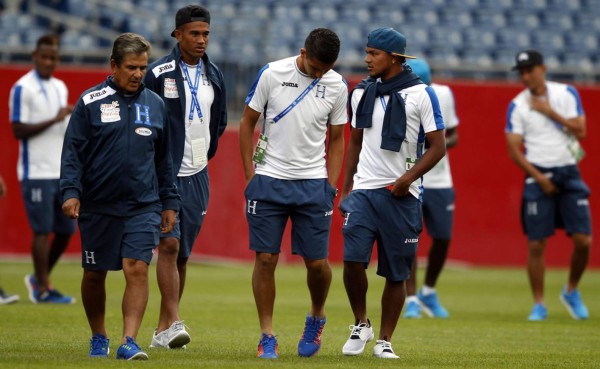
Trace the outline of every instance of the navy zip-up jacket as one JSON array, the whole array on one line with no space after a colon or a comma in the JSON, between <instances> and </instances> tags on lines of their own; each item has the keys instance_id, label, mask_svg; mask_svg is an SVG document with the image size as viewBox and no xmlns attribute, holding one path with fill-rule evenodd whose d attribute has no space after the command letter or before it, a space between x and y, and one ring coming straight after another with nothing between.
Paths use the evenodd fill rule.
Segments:
<instances>
[{"instance_id":1,"label":"navy zip-up jacket","mask_svg":"<svg viewBox=\"0 0 600 369\"><path fill-rule=\"evenodd\" d=\"M178 43L173 49L171 53L150 64L144 82L148 88L154 91L163 98L170 116L169 137L171 144L174 171L176 176L179 171L183 157L185 140L185 121L184 117L186 108L184 81L180 65L181 59L181 54ZM205 53L202 59L207 68L207 77L211 82L214 89L214 99L211 108L211 117L209 125L210 137L210 144L207 154L209 160L215 155L218 144L218 140L225 130L227 123L226 92L225 82L222 73L215 64L211 62ZM177 87L178 97L165 97L164 91L165 87L165 78L174 79Z\"/></svg>"},{"instance_id":2,"label":"navy zip-up jacket","mask_svg":"<svg viewBox=\"0 0 600 369\"><path fill-rule=\"evenodd\" d=\"M80 202L80 211L117 216L130 216L147 212L169 210L179 211L179 197L176 186L166 129L168 118L162 99L152 91L142 86L138 92L131 96L125 96L124 92L113 83L111 76L106 81L84 92L79 99L70 119L64 139L61 162L60 187L64 202L70 198L78 198Z\"/></svg>"}]
</instances>

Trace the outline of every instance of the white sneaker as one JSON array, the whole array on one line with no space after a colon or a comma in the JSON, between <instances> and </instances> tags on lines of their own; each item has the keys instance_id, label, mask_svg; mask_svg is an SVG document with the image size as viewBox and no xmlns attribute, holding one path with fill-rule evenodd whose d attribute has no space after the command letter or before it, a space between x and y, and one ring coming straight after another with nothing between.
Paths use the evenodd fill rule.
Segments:
<instances>
[{"instance_id":1,"label":"white sneaker","mask_svg":"<svg viewBox=\"0 0 600 369\"><path fill-rule=\"evenodd\" d=\"M153 337L150 346L152 348L171 348L169 349L180 348L184 349L187 347L185 345L191 341L191 339L185 328L185 326L182 321L175 321L169 328L161 332L154 331Z\"/></svg>"},{"instance_id":2,"label":"white sneaker","mask_svg":"<svg viewBox=\"0 0 600 369\"><path fill-rule=\"evenodd\" d=\"M377 342L373 350L373 356L380 358L389 359L397 359L400 357L395 354L393 350L390 342L382 340L377 340Z\"/></svg>"},{"instance_id":3,"label":"white sneaker","mask_svg":"<svg viewBox=\"0 0 600 369\"><path fill-rule=\"evenodd\" d=\"M6 294L3 289L0 288L0 305L9 304L19 301L19 295L13 294Z\"/></svg>"},{"instance_id":4,"label":"white sneaker","mask_svg":"<svg viewBox=\"0 0 600 369\"><path fill-rule=\"evenodd\" d=\"M367 342L371 341L374 337L374 333L373 329L369 323L361 323L358 325L350 325L349 328L351 330L351 334L349 338L346 342L342 349L343 355L358 355L363 352Z\"/></svg>"},{"instance_id":5,"label":"white sneaker","mask_svg":"<svg viewBox=\"0 0 600 369\"><path fill-rule=\"evenodd\" d=\"M159 333L158 333L156 329L155 328L151 342L152 343L148 346L151 348L168 348L168 345L166 341L166 330Z\"/></svg>"}]
</instances>

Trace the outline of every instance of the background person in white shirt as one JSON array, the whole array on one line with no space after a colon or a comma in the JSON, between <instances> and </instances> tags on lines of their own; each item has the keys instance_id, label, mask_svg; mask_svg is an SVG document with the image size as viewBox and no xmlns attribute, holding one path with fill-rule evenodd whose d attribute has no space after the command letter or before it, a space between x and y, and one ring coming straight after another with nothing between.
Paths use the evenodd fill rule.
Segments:
<instances>
[{"instance_id":1,"label":"background person in white shirt","mask_svg":"<svg viewBox=\"0 0 600 369\"><path fill-rule=\"evenodd\" d=\"M404 318L419 318L423 309L428 316L438 318L446 318L450 315L439 301L436 289L436 284L445 263L452 235L455 195L450 168L448 153L423 177L423 216L427 231L432 239L432 243L429 250L424 282L422 288L417 292L416 285L417 259L412 269L411 276L407 281L407 296ZM458 141L457 127L459 122L456 112L453 94L449 86L439 84L431 82L431 71L427 62L421 58L407 61L414 73L418 75L423 82L433 88L438 98L442 115L446 129L445 134L447 149L454 147Z\"/></svg>"},{"instance_id":2,"label":"background person in white shirt","mask_svg":"<svg viewBox=\"0 0 600 369\"><path fill-rule=\"evenodd\" d=\"M59 38L53 35L44 35L38 39L33 55L34 68L18 80L11 89L9 104L11 124L15 138L19 139L19 155L17 172L28 217L33 233L32 255L34 270L34 274L25 276L25 284L28 289L30 300L35 303L75 303L74 297L62 295L58 290L50 288L50 274L62 254L67 247L71 236L75 231L75 223L62 213L62 200L59 189L60 165L62 145L68 121L67 117L74 109L68 102L68 91L64 82L52 76L59 62ZM55 234L48 248L48 243L51 233Z\"/></svg>"},{"instance_id":3,"label":"background person in white shirt","mask_svg":"<svg viewBox=\"0 0 600 369\"><path fill-rule=\"evenodd\" d=\"M330 227L337 181L341 171L344 152L343 126L347 123L347 86L341 75L332 70L339 53L340 43L338 36L330 30L318 27L309 34L299 55L273 62L262 68L248 95L244 112L240 124L240 147L247 183L245 193L247 204L246 214L250 231L250 249L256 252L252 284L262 333L257 355L262 358L278 358L277 342L272 325L275 286L274 273L279 257L282 235L289 218L292 224L292 252L303 257L307 270L307 282L311 297L311 307L305 322L304 333L298 344L298 355L311 356L317 353L321 346L321 334L326 321L324 307L331 280L331 269L327 260ZM262 112L264 119L262 132L253 158L253 131ZM329 132L329 142L325 141Z\"/></svg>"},{"instance_id":4,"label":"background person in white shirt","mask_svg":"<svg viewBox=\"0 0 600 369\"><path fill-rule=\"evenodd\" d=\"M588 199L590 191L582 179L577 164L584 154L578 141L586 136L586 121L579 94L573 86L546 80L546 69L541 52L530 49L517 53L514 69L518 71L521 81L526 88L511 101L507 111L506 138L510 157L525 174L521 216L524 231L528 239L528 252L527 269L534 300L534 306L528 320L533 321L545 320L548 314L544 302L544 254L547 238L554 234L555 228L563 228L573 241L573 249L568 280L559 297L574 319L587 319L589 315L577 288L587 264L591 245L591 217Z\"/></svg>"}]
</instances>

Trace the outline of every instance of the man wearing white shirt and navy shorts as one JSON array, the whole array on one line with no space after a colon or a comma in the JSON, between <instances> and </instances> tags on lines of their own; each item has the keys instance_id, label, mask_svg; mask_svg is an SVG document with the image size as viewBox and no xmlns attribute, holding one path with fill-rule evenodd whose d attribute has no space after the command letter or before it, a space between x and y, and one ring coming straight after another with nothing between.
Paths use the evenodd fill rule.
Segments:
<instances>
[{"instance_id":1,"label":"man wearing white shirt and navy shorts","mask_svg":"<svg viewBox=\"0 0 600 369\"><path fill-rule=\"evenodd\" d=\"M298 344L298 355L312 357L321 348L321 335L326 321L324 306L331 281L331 269L327 261L329 236L334 200L337 191L335 187L342 167L344 145L343 128L347 121L347 86L341 75L332 70L339 52L340 44L338 36L328 29L318 28L309 34L299 55L270 63L262 68L246 99L246 106L240 124L240 146L247 184L245 195L247 202L246 214L250 231L250 249L256 252L252 284L262 333L258 348L258 357L274 359L278 357L278 345L272 326L272 320L275 291L274 273L279 258L282 236L288 220L292 221L292 253L300 255L304 260L307 271L307 282L311 297L311 308L306 318L304 332ZM253 131L262 112L264 119L263 128L253 157ZM326 146L327 133L330 139Z\"/></svg>"},{"instance_id":2,"label":"man wearing white shirt and navy shorts","mask_svg":"<svg viewBox=\"0 0 600 369\"><path fill-rule=\"evenodd\" d=\"M518 70L521 81L526 88L511 101L507 112L506 137L510 157L525 174L521 216L524 231L528 239L528 254L527 269L534 300L534 306L527 320L540 321L547 319L548 313L544 301L544 254L547 238L554 234L555 228L563 228L573 241L573 253L571 257L569 277L559 296L560 300L574 319L587 319L589 315L577 288L588 262L591 244L591 216L588 199L590 190L581 177L577 164L583 156L583 151L578 141L586 136L586 120L579 94L573 86L546 80L546 68L540 51L531 49L518 52L513 70Z\"/></svg>"},{"instance_id":3,"label":"man wearing white shirt and navy shorts","mask_svg":"<svg viewBox=\"0 0 600 369\"><path fill-rule=\"evenodd\" d=\"M59 62L59 38L54 35L44 35L38 39L35 50L32 55L35 68L20 78L11 89L9 104L11 125L15 138L19 139L19 156L17 171L26 210L31 228L33 232L32 253L34 273L25 276L25 284L29 292L29 298L34 303L49 303L70 304L76 302L74 297L64 295L50 286L50 275L54 267L65 250L75 229L75 222L64 215L62 211L62 199L59 189L60 165L62 145L69 117L74 108L68 104L68 90L63 81L52 76ZM51 232L55 234L48 247Z\"/></svg>"},{"instance_id":4,"label":"man wearing white shirt and navy shorts","mask_svg":"<svg viewBox=\"0 0 600 369\"><path fill-rule=\"evenodd\" d=\"M452 235L454 212L454 201L455 197L448 155L447 153L423 178L423 215L428 234L433 239L429 250L426 270L423 287L417 291L416 284L417 260L413 266L411 277L407 282L407 293L406 308L404 314L404 318L420 318L422 309L429 317L440 318L449 318L449 313L439 301L435 286L445 263ZM431 82L431 70L427 62L422 59L414 59L407 62L415 74L419 76L422 81L433 88L438 98L442 115L446 129L446 149L456 146L458 139L457 127L459 122L456 112L453 94L449 86L439 84Z\"/></svg>"},{"instance_id":5,"label":"man wearing white shirt and navy shorts","mask_svg":"<svg viewBox=\"0 0 600 369\"><path fill-rule=\"evenodd\" d=\"M414 58L406 54L406 37L392 28L378 28L368 35L365 60L370 75L353 90L350 101L353 114L351 137L347 151L344 180L339 207L345 217L343 225L344 249L344 283L355 320L350 326L351 334L342 349L343 355L360 355L368 342L376 337L368 316L366 299L368 283L366 270L376 241L378 251L377 274L386 279L381 301L381 324L373 355L385 359L397 359L390 342L405 300L405 282L410 276L422 227L422 176L445 155L444 125L435 91L420 80L405 63L406 58ZM429 149L423 153L425 138L430 143Z\"/></svg>"}]
</instances>

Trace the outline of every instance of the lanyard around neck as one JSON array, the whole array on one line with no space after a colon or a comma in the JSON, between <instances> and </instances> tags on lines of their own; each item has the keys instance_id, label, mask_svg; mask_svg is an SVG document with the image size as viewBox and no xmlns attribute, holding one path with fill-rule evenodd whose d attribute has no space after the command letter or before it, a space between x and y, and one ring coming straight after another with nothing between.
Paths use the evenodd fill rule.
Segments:
<instances>
[{"instance_id":1,"label":"lanyard around neck","mask_svg":"<svg viewBox=\"0 0 600 369\"><path fill-rule=\"evenodd\" d=\"M273 119L273 123L276 123L291 111L312 89L320 80L322 78L315 78L311 83L289 106L276 116Z\"/></svg>"},{"instance_id":2,"label":"lanyard around neck","mask_svg":"<svg viewBox=\"0 0 600 369\"><path fill-rule=\"evenodd\" d=\"M202 121L203 116L198 98L197 96L199 84L199 79L201 72L202 65L202 61L203 60L199 59L196 72L194 84L192 85L191 79L188 70L186 63L181 59L181 67L186 77L186 79L190 92L192 100L190 103L190 112L188 117L190 124L193 119L195 109L197 109L199 118Z\"/></svg>"}]
</instances>

